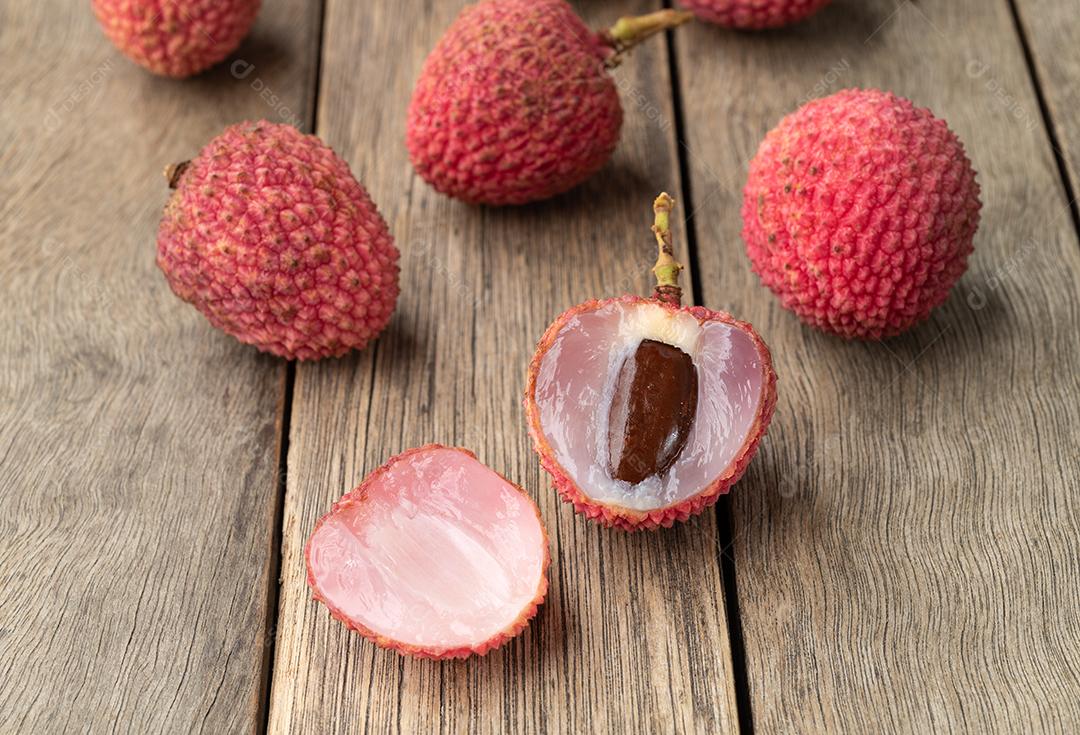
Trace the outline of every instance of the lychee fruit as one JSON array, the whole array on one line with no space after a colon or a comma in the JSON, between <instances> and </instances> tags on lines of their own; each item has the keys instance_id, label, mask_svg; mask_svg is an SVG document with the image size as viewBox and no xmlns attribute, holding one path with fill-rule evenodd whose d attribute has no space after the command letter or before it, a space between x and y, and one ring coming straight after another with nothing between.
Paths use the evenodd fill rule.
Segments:
<instances>
[{"instance_id":1,"label":"lychee fruit","mask_svg":"<svg viewBox=\"0 0 1080 735\"><path fill-rule=\"evenodd\" d=\"M291 126L263 121L234 124L208 143L194 160L173 166L166 171L174 191L164 209L157 237L157 262L177 296L195 306L215 326L243 342L285 358L314 359L341 355L351 349L361 349L377 336L391 318L398 294L398 253L386 225L364 188L356 181L345 162L315 136L303 134Z\"/></svg>"},{"instance_id":2,"label":"lychee fruit","mask_svg":"<svg viewBox=\"0 0 1080 735\"><path fill-rule=\"evenodd\" d=\"M691 13L668 10L619 20L611 30L592 33L564 0L483 0L464 9L429 55L420 74L407 115L407 143L414 169L438 191L466 202L494 205L520 204L549 198L580 184L608 161L618 141L623 114L616 85L606 69L616 65L622 53L645 38L693 18Z\"/></svg>"},{"instance_id":3,"label":"lychee fruit","mask_svg":"<svg viewBox=\"0 0 1080 735\"><path fill-rule=\"evenodd\" d=\"M343 497L318 521L306 545L307 578L315 599L325 604L335 618L382 647L423 658L443 659L482 655L520 633L536 613L547 591L548 541L537 507L522 489L480 463L470 451L433 444L399 453L369 475L358 487Z\"/></svg>"},{"instance_id":4,"label":"lychee fruit","mask_svg":"<svg viewBox=\"0 0 1080 735\"><path fill-rule=\"evenodd\" d=\"M236 49L250 30L260 7L260 0L93 0L92 5L98 21L113 44L128 58L156 74L179 78L194 75L220 62Z\"/></svg>"},{"instance_id":5,"label":"lychee fruit","mask_svg":"<svg viewBox=\"0 0 1080 735\"><path fill-rule=\"evenodd\" d=\"M770 422L776 402L776 380L768 348L751 326L726 313L697 306L680 306L679 264L673 259L669 221L673 200L663 193L654 204L659 257L653 270L658 282L652 299L628 296L584 302L560 315L541 338L529 369L525 406L533 444L560 495L580 512L600 523L629 530L672 526L716 502L743 474Z\"/></svg>"},{"instance_id":6,"label":"lychee fruit","mask_svg":"<svg viewBox=\"0 0 1080 735\"><path fill-rule=\"evenodd\" d=\"M900 97L876 90L847 90L809 103L785 118L765 138L750 165L742 209L743 235L754 272L805 322L845 338L876 339L896 335L920 321L947 298L950 289L965 270L979 221L980 203L976 175L959 139L940 118Z\"/></svg>"},{"instance_id":7,"label":"lychee fruit","mask_svg":"<svg viewBox=\"0 0 1080 735\"><path fill-rule=\"evenodd\" d=\"M703 20L729 28L744 30L757 30L781 27L805 19L826 5L830 0L678 0L679 4L688 9Z\"/></svg>"}]
</instances>

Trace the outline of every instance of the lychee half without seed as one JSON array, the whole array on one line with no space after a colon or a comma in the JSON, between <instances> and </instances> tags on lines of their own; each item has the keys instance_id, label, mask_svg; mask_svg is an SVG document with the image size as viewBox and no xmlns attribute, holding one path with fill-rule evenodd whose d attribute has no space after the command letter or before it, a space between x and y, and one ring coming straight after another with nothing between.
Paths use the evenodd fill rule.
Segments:
<instances>
[{"instance_id":1,"label":"lychee half without seed","mask_svg":"<svg viewBox=\"0 0 1080 735\"><path fill-rule=\"evenodd\" d=\"M678 4L686 8L703 20L729 28L744 30L758 30L782 27L809 17L827 4L830 0L678 0Z\"/></svg>"},{"instance_id":2,"label":"lychee half without seed","mask_svg":"<svg viewBox=\"0 0 1080 735\"><path fill-rule=\"evenodd\" d=\"M98 21L113 44L128 58L156 74L179 78L194 75L222 61L237 48L248 33L260 8L260 0L93 0L92 6Z\"/></svg>"},{"instance_id":3,"label":"lychee half without seed","mask_svg":"<svg viewBox=\"0 0 1080 735\"><path fill-rule=\"evenodd\" d=\"M877 339L896 335L928 317L932 310L945 301L953 285L965 271L980 217L979 185L962 143L942 119L902 98L876 90L848 90L810 102L783 119L764 139L750 165L742 207L743 237L754 271L787 307L807 323L845 338Z\"/></svg>"},{"instance_id":4,"label":"lychee half without seed","mask_svg":"<svg viewBox=\"0 0 1080 735\"><path fill-rule=\"evenodd\" d=\"M548 540L536 506L523 490L479 462L470 451L433 444L398 454L376 470L318 521L306 545L307 578L315 599L326 605L334 617L382 647L424 658L461 658L490 651L521 632L536 613L547 591Z\"/></svg>"},{"instance_id":5,"label":"lychee half without seed","mask_svg":"<svg viewBox=\"0 0 1080 735\"><path fill-rule=\"evenodd\" d=\"M210 142L194 160L168 168L166 174L174 191L165 208L158 230L157 261L175 294L196 307L215 326L245 343L286 358L306 360L341 355L351 349L361 349L379 334L391 317L398 295L399 254L385 223L365 189L353 177L346 163L316 137L303 134L291 126L263 121L234 124Z\"/></svg>"},{"instance_id":6,"label":"lychee half without seed","mask_svg":"<svg viewBox=\"0 0 1080 735\"><path fill-rule=\"evenodd\" d=\"M693 18L691 13L668 10L619 20L609 31L591 32L565 0L483 0L464 9L426 59L408 108L407 145L415 171L438 191L469 203L496 205L520 204L549 198L579 184L606 164L618 142L623 113L616 85L606 68L616 65L621 54L645 38Z\"/></svg>"},{"instance_id":7,"label":"lychee half without seed","mask_svg":"<svg viewBox=\"0 0 1080 735\"><path fill-rule=\"evenodd\" d=\"M656 232L661 254L654 269L658 283L653 298L626 296L582 303L559 316L542 337L530 366L525 404L533 444L559 493L581 513L604 524L627 529L668 527L711 505L742 476L770 422L776 402L776 378L768 348L752 327L728 314L698 306L680 307L681 292L676 281L680 267L672 257L669 215L673 202L665 193L656 202Z\"/></svg>"}]
</instances>

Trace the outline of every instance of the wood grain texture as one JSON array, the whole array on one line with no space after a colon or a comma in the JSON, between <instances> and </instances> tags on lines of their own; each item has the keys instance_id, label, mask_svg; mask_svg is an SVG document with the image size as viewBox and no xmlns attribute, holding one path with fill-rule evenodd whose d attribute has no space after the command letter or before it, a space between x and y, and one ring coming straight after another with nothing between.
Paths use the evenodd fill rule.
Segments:
<instances>
[{"instance_id":1,"label":"wood grain texture","mask_svg":"<svg viewBox=\"0 0 1080 735\"><path fill-rule=\"evenodd\" d=\"M98 28L87 3L29 0L5 3L0 12L0 86L4 91L0 114L0 468L0 587L0 731L7 733L88 732L243 732L258 728L263 698L267 607L276 507L277 449L285 367L214 330L196 311L173 296L154 263L155 228L168 193L161 175L164 164L191 156L228 122L283 114L286 103L302 117L309 103L304 90L313 69L316 20L304 2L269 3L238 55L252 65L248 78L235 78L227 65L184 83L154 77L119 56ZM257 80L281 99L275 107L253 86Z\"/></svg>"},{"instance_id":2,"label":"wood grain texture","mask_svg":"<svg viewBox=\"0 0 1080 735\"><path fill-rule=\"evenodd\" d=\"M559 502L530 447L521 405L527 366L536 341L556 314L587 298L646 291L655 247L650 231L652 198L662 189L679 190L667 62L662 37L639 49L615 72L627 111L622 143L613 162L584 187L546 204L520 208L471 208L438 195L412 173L404 145L405 111L423 59L464 3L408 0L391 5L350 3L331 0L326 17L318 127L320 134L345 155L386 216L402 250L402 296L394 320L375 348L354 357L299 369L293 411L283 538L282 589L270 719L270 732L505 732L728 731L734 727L734 702L715 520L711 513L668 533L630 535L593 526ZM549 597L526 634L482 659L441 663L413 660L380 650L331 619L306 588L302 548L317 518L389 455L432 441L469 447L486 463L524 486L540 506L554 548ZM608 25L619 15L652 8L648 2L610 2L578 3L592 26Z\"/></svg>"},{"instance_id":3,"label":"wood grain texture","mask_svg":"<svg viewBox=\"0 0 1080 735\"><path fill-rule=\"evenodd\" d=\"M1078 361L1080 250L1043 127L1025 125L985 83L991 77L1033 116L1039 109L1006 1L936 0L912 2L838 0L808 23L774 34L734 34L701 25L678 37L676 46L685 112L702 302L753 321L773 350L781 397L767 444L733 495L737 581L755 730L762 732L1068 732L1080 729L1080 539ZM925 325L885 343L847 343L801 326L753 276L741 242L739 209L747 165L765 132L806 99L853 86L877 86L909 97L947 119L966 144L983 188L984 212L973 261L951 298ZM988 65L984 76L969 72L971 62Z\"/></svg>"},{"instance_id":4,"label":"wood grain texture","mask_svg":"<svg viewBox=\"0 0 1080 735\"><path fill-rule=\"evenodd\" d=\"M1059 153L1068 171L1074 198L1080 187L1080 123L1075 112L1080 108L1080 29L1076 21L1076 6L1051 0L1013 0L1013 5L1033 64L1042 98L1050 116ZM992 78L983 73L982 77L990 90L1011 106L1015 118L1024 125L1038 127L1042 125L1038 111L1014 99L1007 90L998 89ZM973 66L973 72L982 70Z\"/></svg>"}]
</instances>

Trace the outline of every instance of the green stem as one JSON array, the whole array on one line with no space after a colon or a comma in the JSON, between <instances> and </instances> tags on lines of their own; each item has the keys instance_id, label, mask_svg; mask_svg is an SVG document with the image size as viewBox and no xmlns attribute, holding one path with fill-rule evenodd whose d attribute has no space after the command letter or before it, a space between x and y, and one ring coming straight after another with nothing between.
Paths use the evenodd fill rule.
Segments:
<instances>
[{"instance_id":1,"label":"green stem","mask_svg":"<svg viewBox=\"0 0 1080 735\"><path fill-rule=\"evenodd\" d=\"M658 258L652 270L658 282L654 290L654 299L677 306L681 305L682 290L678 282L679 274L683 267L674 258L670 225L670 214L674 207L676 201L666 193L661 193L654 202L655 221L652 229L656 237L658 248Z\"/></svg>"},{"instance_id":2,"label":"green stem","mask_svg":"<svg viewBox=\"0 0 1080 735\"><path fill-rule=\"evenodd\" d=\"M640 16L629 16L618 19L613 27L599 34L603 43L613 49L614 53L607 63L608 68L616 66L620 63L623 54L649 37L678 26L694 18L691 12L667 9Z\"/></svg>"}]
</instances>

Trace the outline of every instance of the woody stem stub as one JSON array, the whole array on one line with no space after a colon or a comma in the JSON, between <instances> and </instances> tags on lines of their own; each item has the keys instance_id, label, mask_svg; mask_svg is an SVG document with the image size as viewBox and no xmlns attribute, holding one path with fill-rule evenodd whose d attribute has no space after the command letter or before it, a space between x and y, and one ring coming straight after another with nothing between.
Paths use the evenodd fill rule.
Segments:
<instances>
[{"instance_id":1,"label":"woody stem stub","mask_svg":"<svg viewBox=\"0 0 1080 735\"><path fill-rule=\"evenodd\" d=\"M191 161L182 161L182 162L171 164L165 168L164 175L168 183L169 188L174 190L178 187L180 178L190 165Z\"/></svg>"},{"instance_id":2,"label":"woody stem stub","mask_svg":"<svg viewBox=\"0 0 1080 735\"><path fill-rule=\"evenodd\" d=\"M670 225L670 214L674 207L676 201L666 193L661 193L654 202L655 221L652 229L655 235L658 247L658 258L652 270L657 282L654 292L654 299L677 306L681 305L682 291L678 281L682 266L674 258Z\"/></svg>"}]
</instances>

